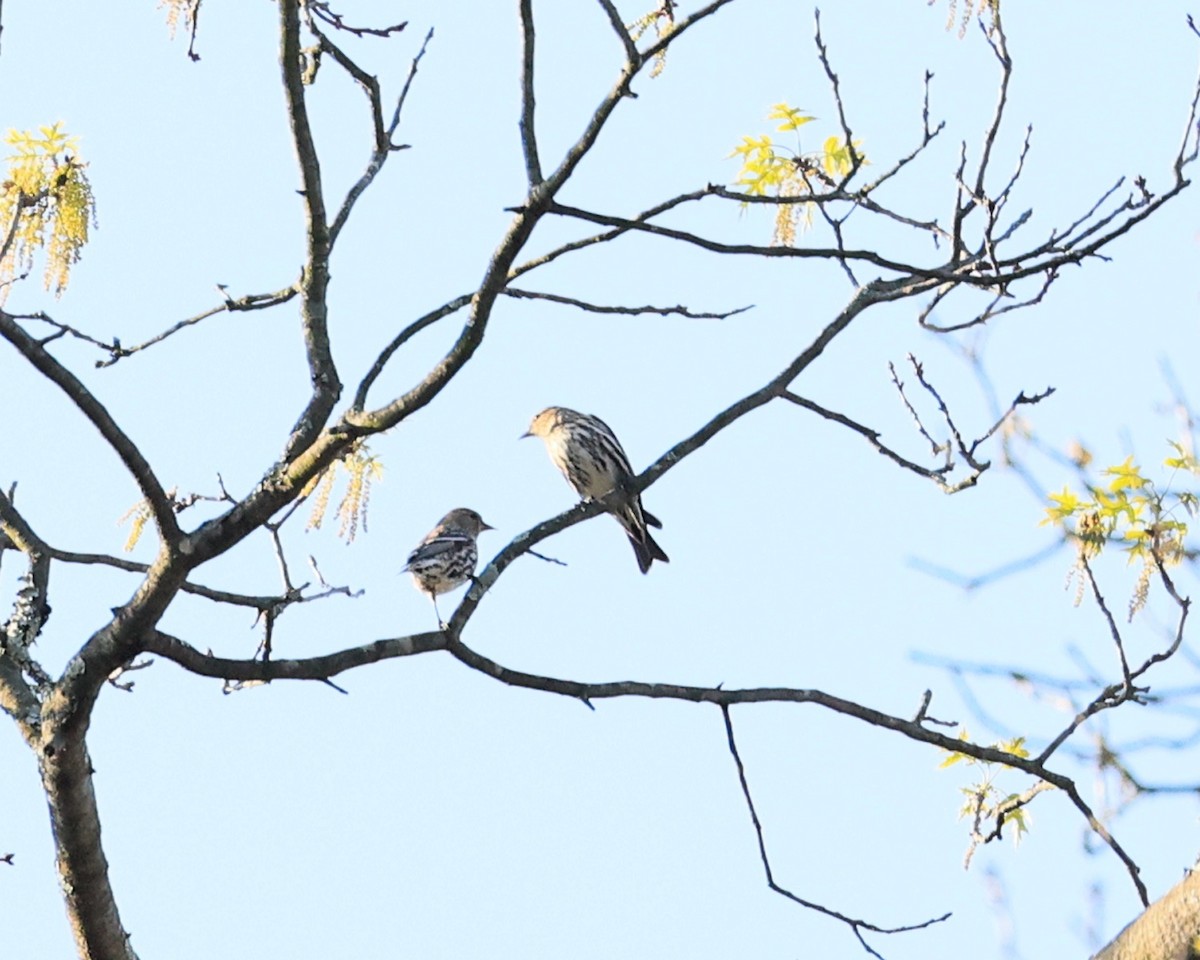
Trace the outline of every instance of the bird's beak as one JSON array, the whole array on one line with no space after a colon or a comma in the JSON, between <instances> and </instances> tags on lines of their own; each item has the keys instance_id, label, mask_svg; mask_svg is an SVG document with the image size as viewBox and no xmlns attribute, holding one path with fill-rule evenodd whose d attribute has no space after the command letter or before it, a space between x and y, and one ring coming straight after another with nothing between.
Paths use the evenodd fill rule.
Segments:
<instances>
[{"instance_id":1,"label":"bird's beak","mask_svg":"<svg viewBox=\"0 0 1200 960\"><path fill-rule=\"evenodd\" d=\"M486 523L481 521L481 530L495 530L496 528Z\"/></svg>"},{"instance_id":2,"label":"bird's beak","mask_svg":"<svg viewBox=\"0 0 1200 960\"><path fill-rule=\"evenodd\" d=\"M518 439L522 439L531 437L534 435L530 431L526 431L519 436Z\"/></svg>"}]
</instances>

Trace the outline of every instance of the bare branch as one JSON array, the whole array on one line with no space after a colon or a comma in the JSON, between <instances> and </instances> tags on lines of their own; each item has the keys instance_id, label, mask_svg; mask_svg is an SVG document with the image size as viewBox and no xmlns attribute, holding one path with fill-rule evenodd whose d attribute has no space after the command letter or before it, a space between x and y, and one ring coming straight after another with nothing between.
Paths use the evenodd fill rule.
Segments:
<instances>
[{"instance_id":1,"label":"bare branch","mask_svg":"<svg viewBox=\"0 0 1200 960\"><path fill-rule=\"evenodd\" d=\"M363 27L354 27L346 23L341 15L332 11L327 0L309 0L307 6L314 15L336 29L352 34L359 38L368 37L386 38L402 31L407 27L407 21L391 26L381 28Z\"/></svg>"},{"instance_id":2,"label":"bare branch","mask_svg":"<svg viewBox=\"0 0 1200 960\"><path fill-rule=\"evenodd\" d=\"M949 919L950 913L915 924L889 928L876 925L866 921L849 917L839 912L802 898L778 884L775 880L766 848L762 825L752 798L743 762L737 747L728 704L720 705L725 728L728 748L734 760L740 785L755 832L761 861L769 889L801 906L847 924L868 953L882 960L881 956L864 940L863 931L889 934L919 930Z\"/></svg>"},{"instance_id":3,"label":"bare branch","mask_svg":"<svg viewBox=\"0 0 1200 960\"><path fill-rule=\"evenodd\" d=\"M713 15L733 0L713 0L705 6L700 8L689 16L680 21L676 21L673 29L661 37L642 52L640 61L635 69L639 69L643 64L665 50L687 31L698 23Z\"/></svg>"},{"instance_id":4,"label":"bare branch","mask_svg":"<svg viewBox=\"0 0 1200 960\"><path fill-rule=\"evenodd\" d=\"M223 312L242 312L269 308L287 302L297 295L299 288L295 284L272 293L244 295L238 298L225 297L225 301L221 306L208 309L175 324L158 334L132 347L123 347L115 337L111 344L99 344L110 352L110 359L96 362L96 366L100 368L111 366L121 359L160 343L177 332ZM224 288L218 286L224 295ZM43 315L43 319L53 323Z\"/></svg>"},{"instance_id":5,"label":"bare branch","mask_svg":"<svg viewBox=\"0 0 1200 960\"><path fill-rule=\"evenodd\" d=\"M331 246L318 156L308 116L300 43L300 0L280 0L280 60L294 147L301 173L306 224L306 261L300 285L302 325L312 388L310 400L294 425L284 453L285 460L290 460L309 445L326 423L341 392L342 387L332 355L328 332L326 295L329 279L329 257Z\"/></svg>"},{"instance_id":6,"label":"bare branch","mask_svg":"<svg viewBox=\"0 0 1200 960\"><path fill-rule=\"evenodd\" d=\"M415 78L421 61L434 35L434 28L431 27L427 32L422 42L420 49L411 62L409 70L404 82L388 127L388 136L391 141L399 127L403 109ZM399 151L403 146L390 142L390 149Z\"/></svg>"},{"instance_id":7,"label":"bare branch","mask_svg":"<svg viewBox=\"0 0 1200 960\"><path fill-rule=\"evenodd\" d=\"M1084 572L1093 592L1093 596L1109 627L1110 633L1117 651L1124 684L1123 693L1130 694L1134 692L1132 685L1133 680L1120 631L1101 593L1096 579L1082 544L1080 544L1079 563Z\"/></svg>"},{"instance_id":8,"label":"bare branch","mask_svg":"<svg viewBox=\"0 0 1200 960\"><path fill-rule=\"evenodd\" d=\"M934 307L944 294L940 291L937 298L919 316L918 321L922 327L937 333L949 333L984 324L989 320L1000 315L1040 304L1054 282L1060 277L1058 269L1050 269L1045 275L1038 291L1027 299L1012 302L997 309L997 305L1006 299L1012 299L1010 295L1003 293L998 293L983 311L967 321L948 325L941 325L929 322L927 318ZM944 293L949 293L951 288L947 287Z\"/></svg>"},{"instance_id":9,"label":"bare branch","mask_svg":"<svg viewBox=\"0 0 1200 960\"><path fill-rule=\"evenodd\" d=\"M377 641L324 656L301 659L240 660L223 658L201 652L182 640L160 631L155 631L145 639L145 651L164 657L196 675L226 680L269 682L273 680L326 680L348 670L380 661L446 649L446 638L442 632L419 633L404 637Z\"/></svg>"},{"instance_id":10,"label":"bare branch","mask_svg":"<svg viewBox=\"0 0 1200 960\"><path fill-rule=\"evenodd\" d=\"M100 348L109 354L109 359L96 361L95 366L99 368L110 367L122 359L162 342L177 332L223 312L249 311L268 308L288 301L298 294L297 286L293 285L273 293L247 295L235 299L228 296L222 284L216 286L225 298L221 306L210 308L176 323L162 332L132 347L126 347L115 337L110 341L102 341L67 324L58 321L41 311L28 314L11 314L12 319L35 321L48 324L58 330L57 334L39 341L43 345L61 336L69 336Z\"/></svg>"},{"instance_id":11,"label":"bare branch","mask_svg":"<svg viewBox=\"0 0 1200 960\"><path fill-rule=\"evenodd\" d=\"M986 835L979 835L979 844L986 844L1002 838L1003 828L1010 815L1027 805L1039 794L1054 789L1053 785L1043 781L1035 784L1021 793L1005 800L996 805L994 812L995 821L991 832Z\"/></svg>"},{"instance_id":12,"label":"bare branch","mask_svg":"<svg viewBox=\"0 0 1200 960\"><path fill-rule=\"evenodd\" d=\"M1125 865L1137 891L1141 902L1144 907L1150 904L1147 890L1140 876L1140 869L1103 823L1095 815L1080 795L1074 783L1068 779L1062 788L1086 820L1093 831L1103 840Z\"/></svg>"},{"instance_id":13,"label":"bare branch","mask_svg":"<svg viewBox=\"0 0 1200 960\"><path fill-rule=\"evenodd\" d=\"M41 632L50 612L48 599L51 552L43 540L39 537L16 509L9 496L0 491L0 529L9 543L26 555L28 566L13 614L0 635L0 648L40 683L47 683L50 679L28 655L29 648Z\"/></svg>"},{"instance_id":14,"label":"bare branch","mask_svg":"<svg viewBox=\"0 0 1200 960\"><path fill-rule=\"evenodd\" d=\"M394 353L405 343L419 332L441 319L451 315L469 304L472 298L472 294L464 294L446 303L413 322L398 334L381 353L360 383L351 408L352 411L362 411L365 406L368 392Z\"/></svg>"},{"instance_id":15,"label":"bare branch","mask_svg":"<svg viewBox=\"0 0 1200 960\"><path fill-rule=\"evenodd\" d=\"M630 227L620 227L585 238L566 243L513 268L509 275L509 280L516 279L525 273L549 263L568 253L616 238L634 228ZM709 190L700 190L680 195L657 205L637 215L634 221L643 221L686 203L701 199L709 194Z\"/></svg>"},{"instance_id":16,"label":"bare branch","mask_svg":"<svg viewBox=\"0 0 1200 960\"><path fill-rule=\"evenodd\" d=\"M636 68L642 58L633 40L612 0L598 0L608 19L611 26L621 43L625 52L627 64L632 65Z\"/></svg>"},{"instance_id":17,"label":"bare branch","mask_svg":"<svg viewBox=\"0 0 1200 960\"><path fill-rule=\"evenodd\" d=\"M1146 688L1136 686L1135 682L1143 676L1154 666L1172 657L1181 647L1191 602L1177 593L1158 556L1154 558L1165 587L1180 608L1180 616L1173 640L1166 650L1153 654L1134 670L1130 668L1115 620L1104 601L1086 558L1081 552L1080 563L1093 589L1094 596L1105 618L1118 651L1123 677L1122 683L1107 686L1073 717L1069 724L1052 739L1036 758L1042 764L1069 739L1086 721L1099 712L1117 707L1127 702L1146 703Z\"/></svg>"},{"instance_id":18,"label":"bare branch","mask_svg":"<svg viewBox=\"0 0 1200 960\"><path fill-rule=\"evenodd\" d=\"M1029 773L1064 790L1092 827L1128 866L1141 896L1146 896L1135 866L1108 830L1094 817L1069 778L1049 770L1039 761L939 733L923 725L923 717L905 720L817 690L783 688L722 689L636 682L588 683L535 675L506 668L466 647L460 639L461 630L486 591L507 564L553 532L602 512L608 505L604 500L582 503L518 536L492 561L468 591L444 631L375 642L322 657L288 661L228 660L203 654L179 640L155 629L143 639L144 649L170 659L197 674L227 679L264 682L274 679L325 679L351 668L385 659L444 649L468 667L506 684L553 693L586 702L617 697L643 697L729 705L740 703L779 702L813 703L914 740Z\"/></svg>"},{"instance_id":19,"label":"bare branch","mask_svg":"<svg viewBox=\"0 0 1200 960\"><path fill-rule=\"evenodd\" d=\"M374 131L375 150L373 155L387 154L389 145L388 137L384 128L380 87L377 78L369 74L362 68L326 34L317 26L315 19L320 16L320 10L316 5L306 4L302 9L307 27L318 40L321 52L330 54L334 59L358 84L368 99Z\"/></svg>"},{"instance_id":20,"label":"bare branch","mask_svg":"<svg viewBox=\"0 0 1200 960\"><path fill-rule=\"evenodd\" d=\"M724 319L753 309L753 305L744 306L723 312L695 312L681 305L671 307L649 306L634 307L597 305L579 299L548 293L508 287L503 291L503 295L518 299L527 299L542 300L576 307L585 311L603 314L637 315L652 314L663 316L676 315L692 319Z\"/></svg>"},{"instance_id":21,"label":"bare branch","mask_svg":"<svg viewBox=\"0 0 1200 960\"><path fill-rule=\"evenodd\" d=\"M594 145L618 104L629 92L631 82L642 66L626 64L612 87L592 114L579 137L568 149L553 172L530 190L523 205L518 208L508 230L489 263L481 283L470 299L470 312L462 332L449 351L419 384L383 407L371 412L364 412L356 401L366 393L361 384L354 405L344 418L343 426L350 435L386 430L431 402L469 360L482 341L495 301L509 282L514 262L543 216L552 209L556 195ZM649 48L646 58L676 41L693 26L717 11L732 0L714 0L677 24L674 30ZM326 449L311 452L314 460L329 456ZM382 364L378 361L371 374Z\"/></svg>"},{"instance_id":22,"label":"bare branch","mask_svg":"<svg viewBox=\"0 0 1200 960\"><path fill-rule=\"evenodd\" d=\"M953 279L970 282L969 278L959 275L948 274L941 269L922 269L910 264L892 260L872 250L840 250L836 248L805 248L748 244L728 244L685 231L635 219L630 219L600 214L555 202L549 212L600 225L619 228L622 233L632 230L681 241L715 253L801 259L824 259L836 261L862 261L900 274L924 278Z\"/></svg>"},{"instance_id":23,"label":"bare branch","mask_svg":"<svg viewBox=\"0 0 1200 960\"><path fill-rule=\"evenodd\" d=\"M330 244L335 244L346 223L355 204L382 169L390 153L404 149L404 145L396 144L393 139L399 127L403 108L423 57L434 34L432 27L427 33L418 52L413 59L389 124L384 129L382 121L382 107L378 85L373 77L367 78L372 82L365 86L372 105L373 120L376 132L376 146L364 172L347 193L330 228Z\"/></svg>"},{"instance_id":24,"label":"bare branch","mask_svg":"<svg viewBox=\"0 0 1200 960\"><path fill-rule=\"evenodd\" d=\"M973 452L977 444L968 449L959 429L955 423L945 402L939 393L925 377L922 364L910 353L907 357L920 383L933 398L947 425L953 438L955 446L966 462L976 473L981 473L990 467L990 463L976 461L973 456ZM946 447L948 462L952 454L947 443Z\"/></svg>"},{"instance_id":25,"label":"bare branch","mask_svg":"<svg viewBox=\"0 0 1200 960\"><path fill-rule=\"evenodd\" d=\"M78 378L65 367L6 313L0 310L0 334L14 346L35 369L58 387L97 429L131 474L149 505L163 543L174 547L182 536L169 499L157 477L137 446L124 432L104 407Z\"/></svg>"},{"instance_id":26,"label":"bare branch","mask_svg":"<svg viewBox=\"0 0 1200 960\"><path fill-rule=\"evenodd\" d=\"M818 57L824 69L831 86L845 143L851 159L850 169L842 179L839 186L844 186L857 174L862 165L863 159L854 147L853 136L847 118L838 77L832 67L821 30L820 12L818 8L814 13L815 29L815 41L818 52Z\"/></svg>"},{"instance_id":27,"label":"bare branch","mask_svg":"<svg viewBox=\"0 0 1200 960\"><path fill-rule=\"evenodd\" d=\"M919 433L930 445L932 455L946 454L946 463L943 470L948 471L952 466L949 447L934 440L923 423L920 416L906 394L904 382L900 380L894 364L890 360L888 365L892 381L905 407L909 413Z\"/></svg>"},{"instance_id":28,"label":"bare branch","mask_svg":"<svg viewBox=\"0 0 1200 960\"><path fill-rule=\"evenodd\" d=\"M107 683L116 689L126 692L132 692L135 686L135 680L121 680L127 673L139 671L148 668L153 665L153 660L132 661L117 668L107 678Z\"/></svg>"},{"instance_id":29,"label":"bare branch","mask_svg":"<svg viewBox=\"0 0 1200 960\"><path fill-rule=\"evenodd\" d=\"M522 109L519 127L528 183L531 189L536 188L543 180L536 138L535 121L536 106L534 76L535 60L535 28L533 19L532 0L519 0L518 8L522 37L521 95Z\"/></svg>"},{"instance_id":30,"label":"bare branch","mask_svg":"<svg viewBox=\"0 0 1200 960\"><path fill-rule=\"evenodd\" d=\"M955 487L945 481L944 476L949 468L945 466L932 470L906 459L881 443L879 439L880 433L841 414L827 409L812 401L788 391L784 391L781 395L783 399L816 413L824 418L848 427L866 438L876 450L903 468L933 481L946 492L954 492Z\"/></svg>"},{"instance_id":31,"label":"bare branch","mask_svg":"<svg viewBox=\"0 0 1200 960\"><path fill-rule=\"evenodd\" d=\"M25 677L30 677L39 688L47 687L50 679L30 654L29 648L40 632L50 612L48 601L49 559L40 540L13 506L11 490L7 496L0 491L0 532L11 545L25 554L28 566L11 615L0 631L0 709L13 718L27 741L33 741L40 712L40 698Z\"/></svg>"},{"instance_id":32,"label":"bare branch","mask_svg":"<svg viewBox=\"0 0 1200 960\"><path fill-rule=\"evenodd\" d=\"M986 131L981 151L973 194L977 199L986 196L985 181L995 140L1001 127L1007 102L1008 89L1012 70L1012 62L1007 50L1006 38L1001 21L999 7L993 7L993 24L990 30L980 20L980 27L1001 68L997 102L993 118Z\"/></svg>"},{"instance_id":33,"label":"bare branch","mask_svg":"<svg viewBox=\"0 0 1200 960\"><path fill-rule=\"evenodd\" d=\"M954 728L959 726L958 721L946 721L937 719L929 715L928 711L932 698L932 690L926 689L923 693L921 701L918 710L914 716L913 722L918 724L931 723L936 725Z\"/></svg>"}]
</instances>

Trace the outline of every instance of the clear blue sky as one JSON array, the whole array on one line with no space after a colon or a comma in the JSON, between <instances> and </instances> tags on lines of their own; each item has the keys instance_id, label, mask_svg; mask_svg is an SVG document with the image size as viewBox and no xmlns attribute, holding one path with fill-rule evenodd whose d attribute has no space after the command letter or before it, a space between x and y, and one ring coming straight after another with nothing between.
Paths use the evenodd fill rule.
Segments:
<instances>
[{"instance_id":1,"label":"clear blue sky","mask_svg":"<svg viewBox=\"0 0 1200 960\"><path fill-rule=\"evenodd\" d=\"M865 956L847 929L768 892L717 709L662 702L580 703L503 687L436 653L342 675L348 698L317 684L280 683L232 696L164 661L137 675L134 694L105 690L89 734L106 850L124 922L142 958L552 958ZM490 592L463 639L508 666L570 679L815 687L906 717L932 687L934 714L981 728L946 673L914 661L918 653L1070 672L1069 644L1110 673L1114 655L1100 616L1062 590L1068 554L969 595L914 568L914 558L973 574L1047 546L1040 504L1013 474L993 470L976 489L951 498L879 457L859 438L800 409L770 406L735 425L647 491L671 563L642 578L616 525L599 517L542 545L567 568L522 559ZM371 444L388 471L372 497L369 532L347 547L326 530L287 538L296 570L314 553L327 580L366 591L289 610L275 632L278 656L304 656L432 628L432 608L398 572L409 549L450 506L473 506L498 530L483 537L483 557L573 500L536 441L517 441L535 411L557 403L604 416L639 468L787 364L853 293L834 265L715 257L641 237L537 271L521 285L602 302L756 309L725 321L598 317L554 305L501 301L479 354L434 405ZM288 285L301 259L301 211L278 74L273 4L205 4L194 64L151 4L7 3L0 51L0 127L25 129L60 120L79 137L99 203L100 227L59 303L30 281L9 296L9 311L43 310L94 335L133 343L218 302L216 282L241 295ZM1111 852L1082 853L1084 823L1062 797L1039 797L1026 842L987 847L963 873L967 826L954 819L967 773L938 770L938 752L807 705L736 708L733 715L779 882L804 897L886 926L955 912L945 925L871 942L887 957L1004 956L989 876L1006 888L1024 956L1087 955L1089 923L1105 941L1138 911L1132 885ZM413 3L339 6L352 22L410 21L401 39L355 47L394 95L428 27L437 30L406 107L400 152L358 208L335 254L330 304L336 360L350 385L403 324L476 284L524 189L519 143L516 4ZM1191 190L1097 261L1067 273L1041 307L993 323L982 342L998 394L1059 390L1028 415L1039 434L1059 448L1079 436L1102 461L1159 462L1174 431L1159 363L1167 357L1197 402L1197 199ZM994 175L1010 172L1027 122L1035 135L1014 210L1032 207L1038 236L1073 220L1122 174L1166 185L1196 73L1197 45L1175 0L1141 7L1075 2L1014 6L1004 14L1016 71ZM804 129L806 150L836 131L835 112L813 45L810 6L740 0L685 38L659 80L640 80L562 200L621 216L737 173L727 155L742 135L770 132L769 107L784 100L820 118ZM185 491L246 493L276 456L309 388L294 304L268 312L220 316L104 371L84 344L56 346L142 447L165 483ZM945 31L946 5L852 2L829 5L822 21L856 134L881 168L918 142L923 71L934 71L932 114L949 122L941 143L879 199L917 215L947 218L960 141L973 157L995 101L996 64L977 30ZM114 456L63 398L8 350L0 352L0 481L43 537L60 548L118 553L126 533L115 522L139 497ZM925 453L888 380L887 364L917 353L969 430L987 422L986 403L956 351L919 330L914 302L867 313L796 385L797 392L873 426L908 457ZM0 735L0 843L3 941L14 958L71 955L36 764L10 723ZM537 2L539 129L546 164L557 157L617 75L620 50L595 2ZM56 567L41 656L56 671L136 585L128 574ZM1155 897L1176 881L1200 844L1194 799L1145 803L1114 823ZM338 198L365 164L370 141L363 98L328 62L312 98L327 190ZM259 636L246 613L182 597L163 629L226 656L252 656ZM198 574L203 583L254 594L279 589L269 543L253 539ZM450 320L411 342L379 381L373 400L407 389L459 332ZM711 202L679 221L723 239L767 242L770 215ZM1062 714L997 686L979 689L992 712L1033 739L1058 729ZM853 218L852 242L934 262L922 238ZM1146 712L1117 722L1122 733L1179 731ZM1117 561L1102 568L1111 596L1127 596L1134 574ZM1161 642L1149 619L1130 638L1143 655ZM575 233L571 225L551 225L530 252ZM1038 481L1057 490L1067 474L1043 461ZM21 564L8 555L0 582L9 598ZM1100 916L1088 913L1092 884L1105 890ZM1178 776L1169 756L1148 777Z\"/></svg>"}]
</instances>

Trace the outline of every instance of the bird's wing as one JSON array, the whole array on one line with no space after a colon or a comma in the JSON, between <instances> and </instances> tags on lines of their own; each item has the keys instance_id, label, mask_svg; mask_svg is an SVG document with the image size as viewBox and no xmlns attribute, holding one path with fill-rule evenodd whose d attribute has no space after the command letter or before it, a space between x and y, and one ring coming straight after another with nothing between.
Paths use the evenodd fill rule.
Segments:
<instances>
[{"instance_id":1,"label":"bird's wing","mask_svg":"<svg viewBox=\"0 0 1200 960\"><path fill-rule=\"evenodd\" d=\"M598 417L592 416L595 426L599 428L599 432L609 455L615 462L627 475L632 476L633 472L627 455L612 429L602 420Z\"/></svg>"},{"instance_id":2,"label":"bird's wing","mask_svg":"<svg viewBox=\"0 0 1200 960\"><path fill-rule=\"evenodd\" d=\"M429 560L470 543L471 538L464 534L457 534L449 533L443 534L416 547L409 555L404 569L408 569L414 564Z\"/></svg>"}]
</instances>

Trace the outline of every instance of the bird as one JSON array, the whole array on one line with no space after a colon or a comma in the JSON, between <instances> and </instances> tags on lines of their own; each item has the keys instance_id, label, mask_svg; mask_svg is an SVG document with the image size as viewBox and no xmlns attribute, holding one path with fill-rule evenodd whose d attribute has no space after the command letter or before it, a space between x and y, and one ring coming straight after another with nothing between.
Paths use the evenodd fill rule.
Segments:
<instances>
[{"instance_id":1,"label":"bird","mask_svg":"<svg viewBox=\"0 0 1200 960\"><path fill-rule=\"evenodd\" d=\"M467 508L456 508L446 514L411 552L402 571L411 573L416 588L430 597L433 603L440 627L445 628L436 600L437 596L454 589L473 577L478 557L477 538L482 531L496 529L484 521L479 513Z\"/></svg>"},{"instance_id":2,"label":"bird","mask_svg":"<svg viewBox=\"0 0 1200 960\"><path fill-rule=\"evenodd\" d=\"M662 528L661 522L643 507L640 495L629 491L634 475L627 456L610 427L598 417L581 413L564 407L552 406L537 413L523 437L533 436L543 440L551 460L578 494L585 500L600 499L616 489L624 491L626 496L611 512L624 529L633 548L640 571L646 574L654 560L669 562L669 558L648 531L648 527Z\"/></svg>"}]
</instances>

